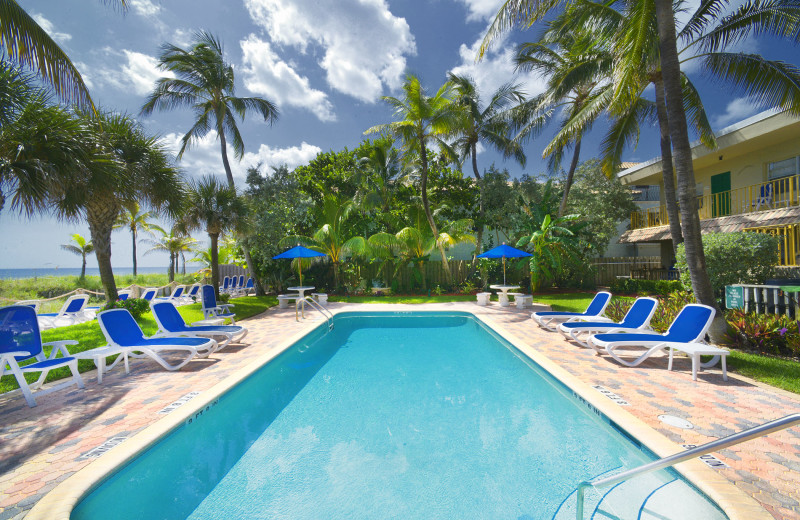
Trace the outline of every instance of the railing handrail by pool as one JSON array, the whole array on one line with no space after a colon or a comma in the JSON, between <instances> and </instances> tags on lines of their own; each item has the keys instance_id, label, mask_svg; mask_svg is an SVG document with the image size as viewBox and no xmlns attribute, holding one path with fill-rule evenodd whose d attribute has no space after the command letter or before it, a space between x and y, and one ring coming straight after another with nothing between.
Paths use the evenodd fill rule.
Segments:
<instances>
[{"instance_id":1,"label":"railing handrail by pool","mask_svg":"<svg viewBox=\"0 0 800 520\"><path fill-rule=\"evenodd\" d=\"M800 205L800 192L798 184L800 176L796 175L776 179L716 193L703 195L696 197L700 220L724 216L763 211ZM634 211L631 215L631 229L638 229L662 226L669 223L665 204L655 207Z\"/></svg>"},{"instance_id":2,"label":"railing handrail by pool","mask_svg":"<svg viewBox=\"0 0 800 520\"><path fill-rule=\"evenodd\" d=\"M609 477L581 482L577 488L576 520L584 520L583 512L584 506L584 494L587 487L604 487L620 483L633 477L675 465L682 462L731 446L784 429L800 423L800 413L795 413L716 440L688 450L682 453L675 454Z\"/></svg>"},{"instance_id":3,"label":"railing handrail by pool","mask_svg":"<svg viewBox=\"0 0 800 520\"><path fill-rule=\"evenodd\" d=\"M328 329L331 330L334 328L333 319L333 314L329 310L309 296L305 296L302 298L298 298L295 303L296 317L296 321L299 321L298 308L303 304L307 302L313 308L322 314L328 324ZM303 318L305 313L303 309Z\"/></svg>"}]
</instances>

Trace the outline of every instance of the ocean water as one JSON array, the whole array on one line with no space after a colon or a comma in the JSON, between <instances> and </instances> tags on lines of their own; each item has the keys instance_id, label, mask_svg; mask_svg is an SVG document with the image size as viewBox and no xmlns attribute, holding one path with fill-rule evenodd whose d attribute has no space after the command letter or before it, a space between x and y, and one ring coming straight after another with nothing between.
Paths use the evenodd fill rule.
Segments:
<instances>
[{"instance_id":1,"label":"ocean water","mask_svg":"<svg viewBox=\"0 0 800 520\"><path fill-rule=\"evenodd\" d=\"M80 267L76 268L36 268L0 269L0 279L12 279L31 278L53 276L79 276L81 271ZM167 274L167 267L137 267L137 274ZM113 271L115 275L133 275L133 267L114 267ZM99 268L86 268L86 276L99 276ZM196 271L195 265L192 269L187 269L187 273Z\"/></svg>"},{"instance_id":2,"label":"ocean water","mask_svg":"<svg viewBox=\"0 0 800 520\"><path fill-rule=\"evenodd\" d=\"M119 471L84 499L72 513L72 520L107 519L309 519L552 519L581 480L619 468L632 468L652 459L646 452L584 406L545 373L470 317L443 313L409 313L369 317L350 313L336 316L334 331L316 330ZM725 518L710 506L711 513L693 518ZM657 518L691 518L677 514ZM666 484L673 476L658 475Z\"/></svg>"}]
</instances>

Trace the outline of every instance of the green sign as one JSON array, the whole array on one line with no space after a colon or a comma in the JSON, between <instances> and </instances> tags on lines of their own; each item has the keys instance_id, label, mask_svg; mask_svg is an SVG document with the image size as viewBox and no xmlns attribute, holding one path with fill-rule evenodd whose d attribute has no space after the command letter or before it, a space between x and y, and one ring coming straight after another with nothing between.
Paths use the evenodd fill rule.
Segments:
<instances>
[{"instance_id":1,"label":"green sign","mask_svg":"<svg viewBox=\"0 0 800 520\"><path fill-rule=\"evenodd\" d=\"M725 304L727 309L744 309L744 288L740 286L725 286Z\"/></svg>"}]
</instances>

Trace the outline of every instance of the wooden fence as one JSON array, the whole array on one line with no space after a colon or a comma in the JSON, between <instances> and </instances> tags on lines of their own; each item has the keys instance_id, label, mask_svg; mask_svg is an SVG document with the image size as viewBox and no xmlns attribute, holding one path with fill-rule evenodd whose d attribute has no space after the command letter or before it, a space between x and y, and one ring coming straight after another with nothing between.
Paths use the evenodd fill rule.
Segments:
<instances>
[{"instance_id":1,"label":"wooden fence","mask_svg":"<svg viewBox=\"0 0 800 520\"><path fill-rule=\"evenodd\" d=\"M661 259L658 255L650 257L611 257L599 258L594 261L595 275L595 281L597 285L603 286L607 286L620 277L630 277L634 271L639 273L662 271L666 272L662 267ZM648 276L642 276L645 278L651 278Z\"/></svg>"}]
</instances>

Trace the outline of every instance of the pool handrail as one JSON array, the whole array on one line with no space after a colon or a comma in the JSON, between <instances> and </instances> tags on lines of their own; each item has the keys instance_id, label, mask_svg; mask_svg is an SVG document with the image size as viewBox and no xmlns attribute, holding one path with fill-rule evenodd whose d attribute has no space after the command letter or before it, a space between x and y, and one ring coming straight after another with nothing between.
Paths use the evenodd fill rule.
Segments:
<instances>
[{"instance_id":1,"label":"pool handrail","mask_svg":"<svg viewBox=\"0 0 800 520\"><path fill-rule=\"evenodd\" d=\"M329 331L334 328L333 317L332 313L324 306L315 300L310 296L305 296L302 298L297 298L295 303L296 321L300 321L298 311L302 304L309 303L309 306L320 312L327 321ZM303 306L302 317L305 318Z\"/></svg>"},{"instance_id":2,"label":"pool handrail","mask_svg":"<svg viewBox=\"0 0 800 520\"><path fill-rule=\"evenodd\" d=\"M584 506L584 494L587 487L605 487L619 483L639 475L652 472L663 468L670 467L690 459L697 457L731 446L784 429L800 423L800 413L795 413L722 438L715 440L680 453L674 454L609 477L582 482L578 484L576 495L576 520L584 520L583 512Z\"/></svg>"}]
</instances>

